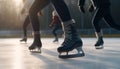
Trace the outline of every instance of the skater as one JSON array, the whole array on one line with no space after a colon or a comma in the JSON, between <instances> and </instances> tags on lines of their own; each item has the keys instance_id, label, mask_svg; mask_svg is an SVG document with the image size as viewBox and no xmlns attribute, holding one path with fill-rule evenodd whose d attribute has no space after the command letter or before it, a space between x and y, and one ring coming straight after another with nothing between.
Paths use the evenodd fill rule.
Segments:
<instances>
[{"instance_id":1,"label":"skater","mask_svg":"<svg viewBox=\"0 0 120 69\"><path fill-rule=\"evenodd\" d=\"M35 0L23 0L23 3L24 5L21 11L21 14L25 14L26 16L26 17L23 24L23 32L24 36L23 37L20 41L21 42L26 42L27 40L27 27L30 23L28 11L30 7L34 1Z\"/></svg>"},{"instance_id":2,"label":"skater","mask_svg":"<svg viewBox=\"0 0 120 69\"><path fill-rule=\"evenodd\" d=\"M90 6L89 11L89 12L93 12L95 10L94 16L92 22L95 29L95 33L97 38L98 38L97 42L95 44L95 48L98 49L103 49L103 45L104 43L103 38L103 34L101 28L101 26L99 24L100 20L103 19L104 19L109 26L115 29L120 30L120 25L119 25L116 23L115 22L112 17L111 15L111 11L110 6L111 5L110 0L91 0L92 5ZM79 5L82 12L85 13L84 7L85 1L86 0L79 0Z\"/></svg>"},{"instance_id":3,"label":"skater","mask_svg":"<svg viewBox=\"0 0 120 69\"><path fill-rule=\"evenodd\" d=\"M79 54L79 56L84 56L84 53L82 49L82 45L83 45L82 41L78 35L76 30L74 26L75 22L76 21L73 21L71 17L67 6L64 1L65 0L35 0L35 1L29 11L29 14L31 22L33 27L34 33L34 40L32 44L29 48L29 50L33 50L37 48L38 49L40 50L42 46L41 40L40 37L39 21L37 17L37 15L38 11L42 9L51 2L56 10L61 19L63 28L64 30L65 37L64 41L58 49L57 49L59 53L65 52L68 54L64 56L66 56L66 57L69 56L68 53L69 52L73 50L74 49L76 49L78 51L77 58ZM62 58L63 56L61 55L58 56Z\"/></svg>"},{"instance_id":4,"label":"skater","mask_svg":"<svg viewBox=\"0 0 120 69\"><path fill-rule=\"evenodd\" d=\"M50 25L49 26L51 29L52 27L52 32L55 38L53 42L58 42L59 40L58 41L58 36L56 31L59 29L61 29L61 22L58 15L56 11L54 10L52 13L52 21Z\"/></svg>"},{"instance_id":5,"label":"skater","mask_svg":"<svg viewBox=\"0 0 120 69\"><path fill-rule=\"evenodd\" d=\"M21 38L20 42L27 42L27 28L30 23L30 21L28 11L31 5L28 4L32 4L34 0L23 0L24 6L21 12L21 14L25 14L26 16L26 17L23 24L23 35L24 33L22 40ZM44 16L43 15L41 12L41 10L38 15Z\"/></svg>"},{"instance_id":6,"label":"skater","mask_svg":"<svg viewBox=\"0 0 120 69\"><path fill-rule=\"evenodd\" d=\"M26 42L27 40L27 26L30 24L29 15L27 15L23 24L23 35L24 33L23 38L19 41L22 42Z\"/></svg>"}]
</instances>

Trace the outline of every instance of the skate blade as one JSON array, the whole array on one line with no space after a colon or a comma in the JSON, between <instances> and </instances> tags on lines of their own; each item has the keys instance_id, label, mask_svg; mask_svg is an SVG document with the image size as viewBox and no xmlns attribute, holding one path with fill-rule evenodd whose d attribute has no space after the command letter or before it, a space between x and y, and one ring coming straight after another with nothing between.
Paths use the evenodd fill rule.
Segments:
<instances>
[{"instance_id":1,"label":"skate blade","mask_svg":"<svg viewBox=\"0 0 120 69\"><path fill-rule=\"evenodd\" d=\"M32 53L41 53L41 51L29 51Z\"/></svg>"},{"instance_id":2,"label":"skate blade","mask_svg":"<svg viewBox=\"0 0 120 69\"><path fill-rule=\"evenodd\" d=\"M20 42L20 44L27 44L27 42Z\"/></svg>"},{"instance_id":3,"label":"skate blade","mask_svg":"<svg viewBox=\"0 0 120 69\"><path fill-rule=\"evenodd\" d=\"M103 49L105 47L101 46L98 46L97 48L97 46L94 48L99 49Z\"/></svg>"},{"instance_id":4,"label":"skate blade","mask_svg":"<svg viewBox=\"0 0 120 69\"><path fill-rule=\"evenodd\" d=\"M29 51L32 53L41 53L41 50L39 49L35 50L37 49L33 50L35 49Z\"/></svg>"},{"instance_id":5,"label":"skate blade","mask_svg":"<svg viewBox=\"0 0 120 69\"><path fill-rule=\"evenodd\" d=\"M59 41L54 41L56 42L52 42L55 43L59 43Z\"/></svg>"},{"instance_id":6,"label":"skate blade","mask_svg":"<svg viewBox=\"0 0 120 69\"><path fill-rule=\"evenodd\" d=\"M81 54L77 54L65 55L59 55L59 58L63 58L64 59L69 58L73 58L82 57L86 55L83 53Z\"/></svg>"}]
</instances>

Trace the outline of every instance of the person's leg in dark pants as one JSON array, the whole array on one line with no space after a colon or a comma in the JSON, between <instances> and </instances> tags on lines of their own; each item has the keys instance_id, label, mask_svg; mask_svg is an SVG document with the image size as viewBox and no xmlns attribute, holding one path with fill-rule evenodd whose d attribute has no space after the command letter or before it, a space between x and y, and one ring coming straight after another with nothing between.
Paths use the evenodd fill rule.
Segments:
<instances>
[{"instance_id":1,"label":"person's leg in dark pants","mask_svg":"<svg viewBox=\"0 0 120 69\"><path fill-rule=\"evenodd\" d=\"M108 8L105 9L105 12L103 17L107 24L111 27L115 29L120 31L120 24L117 24L114 20L111 15L111 11L109 6Z\"/></svg>"},{"instance_id":2,"label":"person's leg in dark pants","mask_svg":"<svg viewBox=\"0 0 120 69\"><path fill-rule=\"evenodd\" d=\"M74 26L74 22L71 17L67 6L63 0L50 0L54 6L60 17L63 23L63 25L65 36L64 42L63 42L61 47L58 48L58 52L61 53L61 52L65 52L69 53L67 52L74 50L72 49L77 49L79 54L82 56L84 56L84 53L82 49L82 41L78 35L76 30ZM33 27L34 33L34 40L33 44L29 47L30 51L31 49L35 49L37 47L41 48L42 45L41 44L39 29L39 24L37 16L38 11L45 7L45 5L43 6L39 6L44 3L45 0L43 0L43 2L40 1L42 0L35 0L35 1L31 8L29 14L30 12L30 19Z\"/></svg>"},{"instance_id":3,"label":"person's leg in dark pants","mask_svg":"<svg viewBox=\"0 0 120 69\"><path fill-rule=\"evenodd\" d=\"M23 39L19 40L22 41L20 42L25 41L26 43L27 39L27 28L30 23L29 15L27 15L23 24L23 35L24 33Z\"/></svg>"},{"instance_id":4,"label":"person's leg in dark pants","mask_svg":"<svg viewBox=\"0 0 120 69\"><path fill-rule=\"evenodd\" d=\"M96 47L100 47L99 46L104 44L103 39L103 35L101 31L101 26L100 28L99 22L103 17L104 19L109 26L115 29L120 30L120 25L119 25L116 23L115 22L113 19L111 15L111 14L110 10L111 12L110 7L100 7L97 11L97 15L96 13L93 21L93 23L96 31L96 35L98 38L98 40L95 45Z\"/></svg>"},{"instance_id":5,"label":"person's leg in dark pants","mask_svg":"<svg viewBox=\"0 0 120 69\"><path fill-rule=\"evenodd\" d=\"M29 11L30 21L31 21L34 33L34 40L32 44L29 48L29 50L32 50L38 48L40 51L40 49L42 46L42 45L40 37L40 27L39 22L38 15L37 15L39 11L43 9L45 6L49 4L49 0L35 0L35 1L31 7Z\"/></svg>"},{"instance_id":6,"label":"person's leg in dark pants","mask_svg":"<svg viewBox=\"0 0 120 69\"><path fill-rule=\"evenodd\" d=\"M99 24L100 20L102 20L104 12L104 9L100 8L97 8L94 15L92 23L93 23L94 28L96 32L95 33L97 38L97 42L95 44L96 49L102 49L104 47L102 46L104 43L103 38L103 34L101 28L101 26Z\"/></svg>"},{"instance_id":7,"label":"person's leg in dark pants","mask_svg":"<svg viewBox=\"0 0 120 69\"><path fill-rule=\"evenodd\" d=\"M83 45L82 41L78 35L76 30L74 26L75 22L75 21L72 20L69 10L67 6L64 1L65 0L51 0L51 1L55 8L63 23L62 22L63 31L64 29L65 38L63 43L62 44L58 49L59 54L60 53L65 52L69 53L67 52L74 50L72 49L77 49L79 53L81 51L80 55L81 54L83 57L84 55L84 53L82 49L82 43Z\"/></svg>"},{"instance_id":8,"label":"person's leg in dark pants","mask_svg":"<svg viewBox=\"0 0 120 69\"><path fill-rule=\"evenodd\" d=\"M55 38L53 42L58 42L58 38L57 31L59 28L59 26L55 25L53 28L52 32Z\"/></svg>"}]
</instances>

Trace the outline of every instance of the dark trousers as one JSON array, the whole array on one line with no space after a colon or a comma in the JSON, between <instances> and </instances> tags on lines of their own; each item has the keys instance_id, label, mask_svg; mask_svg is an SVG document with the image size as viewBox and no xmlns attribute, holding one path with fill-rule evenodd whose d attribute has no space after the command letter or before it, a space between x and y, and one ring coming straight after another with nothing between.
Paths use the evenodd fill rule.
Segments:
<instances>
[{"instance_id":1,"label":"dark trousers","mask_svg":"<svg viewBox=\"0 0 120 69\"><path fill-rule=\"evenodd\" d=\"M58 13L60 17L63 22L66 21L71 20L71 17L67 6L63 0L35 0L35 1L31 7L29 11L30 22L31 22L33 28L34 34L34 40L33 44L37 42L41 42L40 35L39 31L40 31L39 19L38 18L37 13L41 10L51 2L55 8Z\"/></svg>"},{"instance_id":2,"label":"dark trousers","mask_svg":"<svg viewBox=\"0 0 120 69\"><path fill-rule=\"evenodd\" d=\"M96 32L99 33L101 30L101 26L99 24L100 20L103 19L104 19L109 26L115 29L120 30L120 25L117 24L113 19L111 15L111 11L110 6L108 7L101 7L96 9L93 19L92 24L93 22L94 27Z\"/></svg>"},{"instance_id":3,"label":"dark trousers","mask_svg":"<svg viewBox=\"0 0 120 69\"><path fill-rule=\"evenodd\" d=\"M57 34L57 30L62 29L61 27L63 27L59 24L61 23L55 23L57 24L53 27L52 32L55 38L58 38Z\"/></svg>"},{"instance_id":4,"label":"dark trousers","mask_svg":"<svg viewBox=\"0 0 120 69\"><path fill-rule=\"evenodd\" d=\"M34 31L39 31L39 22L38 18L37 13L41 10L47 5L51 2L55 8L58 13L60 17L63 22L66 21L71 20L71 17L67 6L64 1L65 0L35 0L35 1L29 11L29 14L30 18L33 28Z\"/></svg>"},{"instance_id":5,"label":"dark trousers","mask_svg":"<svg viewBox=\"0 0 120 69\"><path fill-rule=\"evenodd\" d=\"M30 23L29 15L27 15L23 24L23 29L24 37L27 37L27 27Z\"/></svg>"},{"instance_id":6,"label":"dark trousers","mask_svg":"<svg viewBox=\"0 0 120 69\"><path fill-rule=\"evenodd\" d=\"M53 5L60 17L63 22L70 20L71 20L71 16L68 8L64 1L65 0L51 0L51 1Z\"/></svg>"}]
</instances>

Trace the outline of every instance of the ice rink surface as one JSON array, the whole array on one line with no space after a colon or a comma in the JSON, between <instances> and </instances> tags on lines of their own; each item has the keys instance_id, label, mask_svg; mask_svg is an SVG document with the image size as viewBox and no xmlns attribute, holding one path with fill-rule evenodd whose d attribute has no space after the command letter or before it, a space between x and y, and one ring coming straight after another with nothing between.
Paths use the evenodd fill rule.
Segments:
<instances>
[{"instance_id":1,"label":"ice rink surface","mask_svg":"<svg viewBox=\"0 0 120 69\"><path fill-rule=\"evenodd\" d=\"M63 40L63 38L60 38L58 43L53 43L53 38L43 38L41 39L43 44L42 51L42 53L31 53L28 49L28 48L32 43L33 39L31 38L28 39L27 43L21 43L19 42L20 38L1 38L0 41L0 69L120 69L120 38L104 38L104 43L105 41L104 48L105 49L100 50L96 50L94 46L95 42L96 42L96 38L82 38L84 44L83 45L83 49L85 53L85 56L83 57L74 58L66 59L62 59L58 58L58 54L57 49L59 47ZM76 53L76 50L71 51L75 53Z\"/></svg>"}]
</instances>

